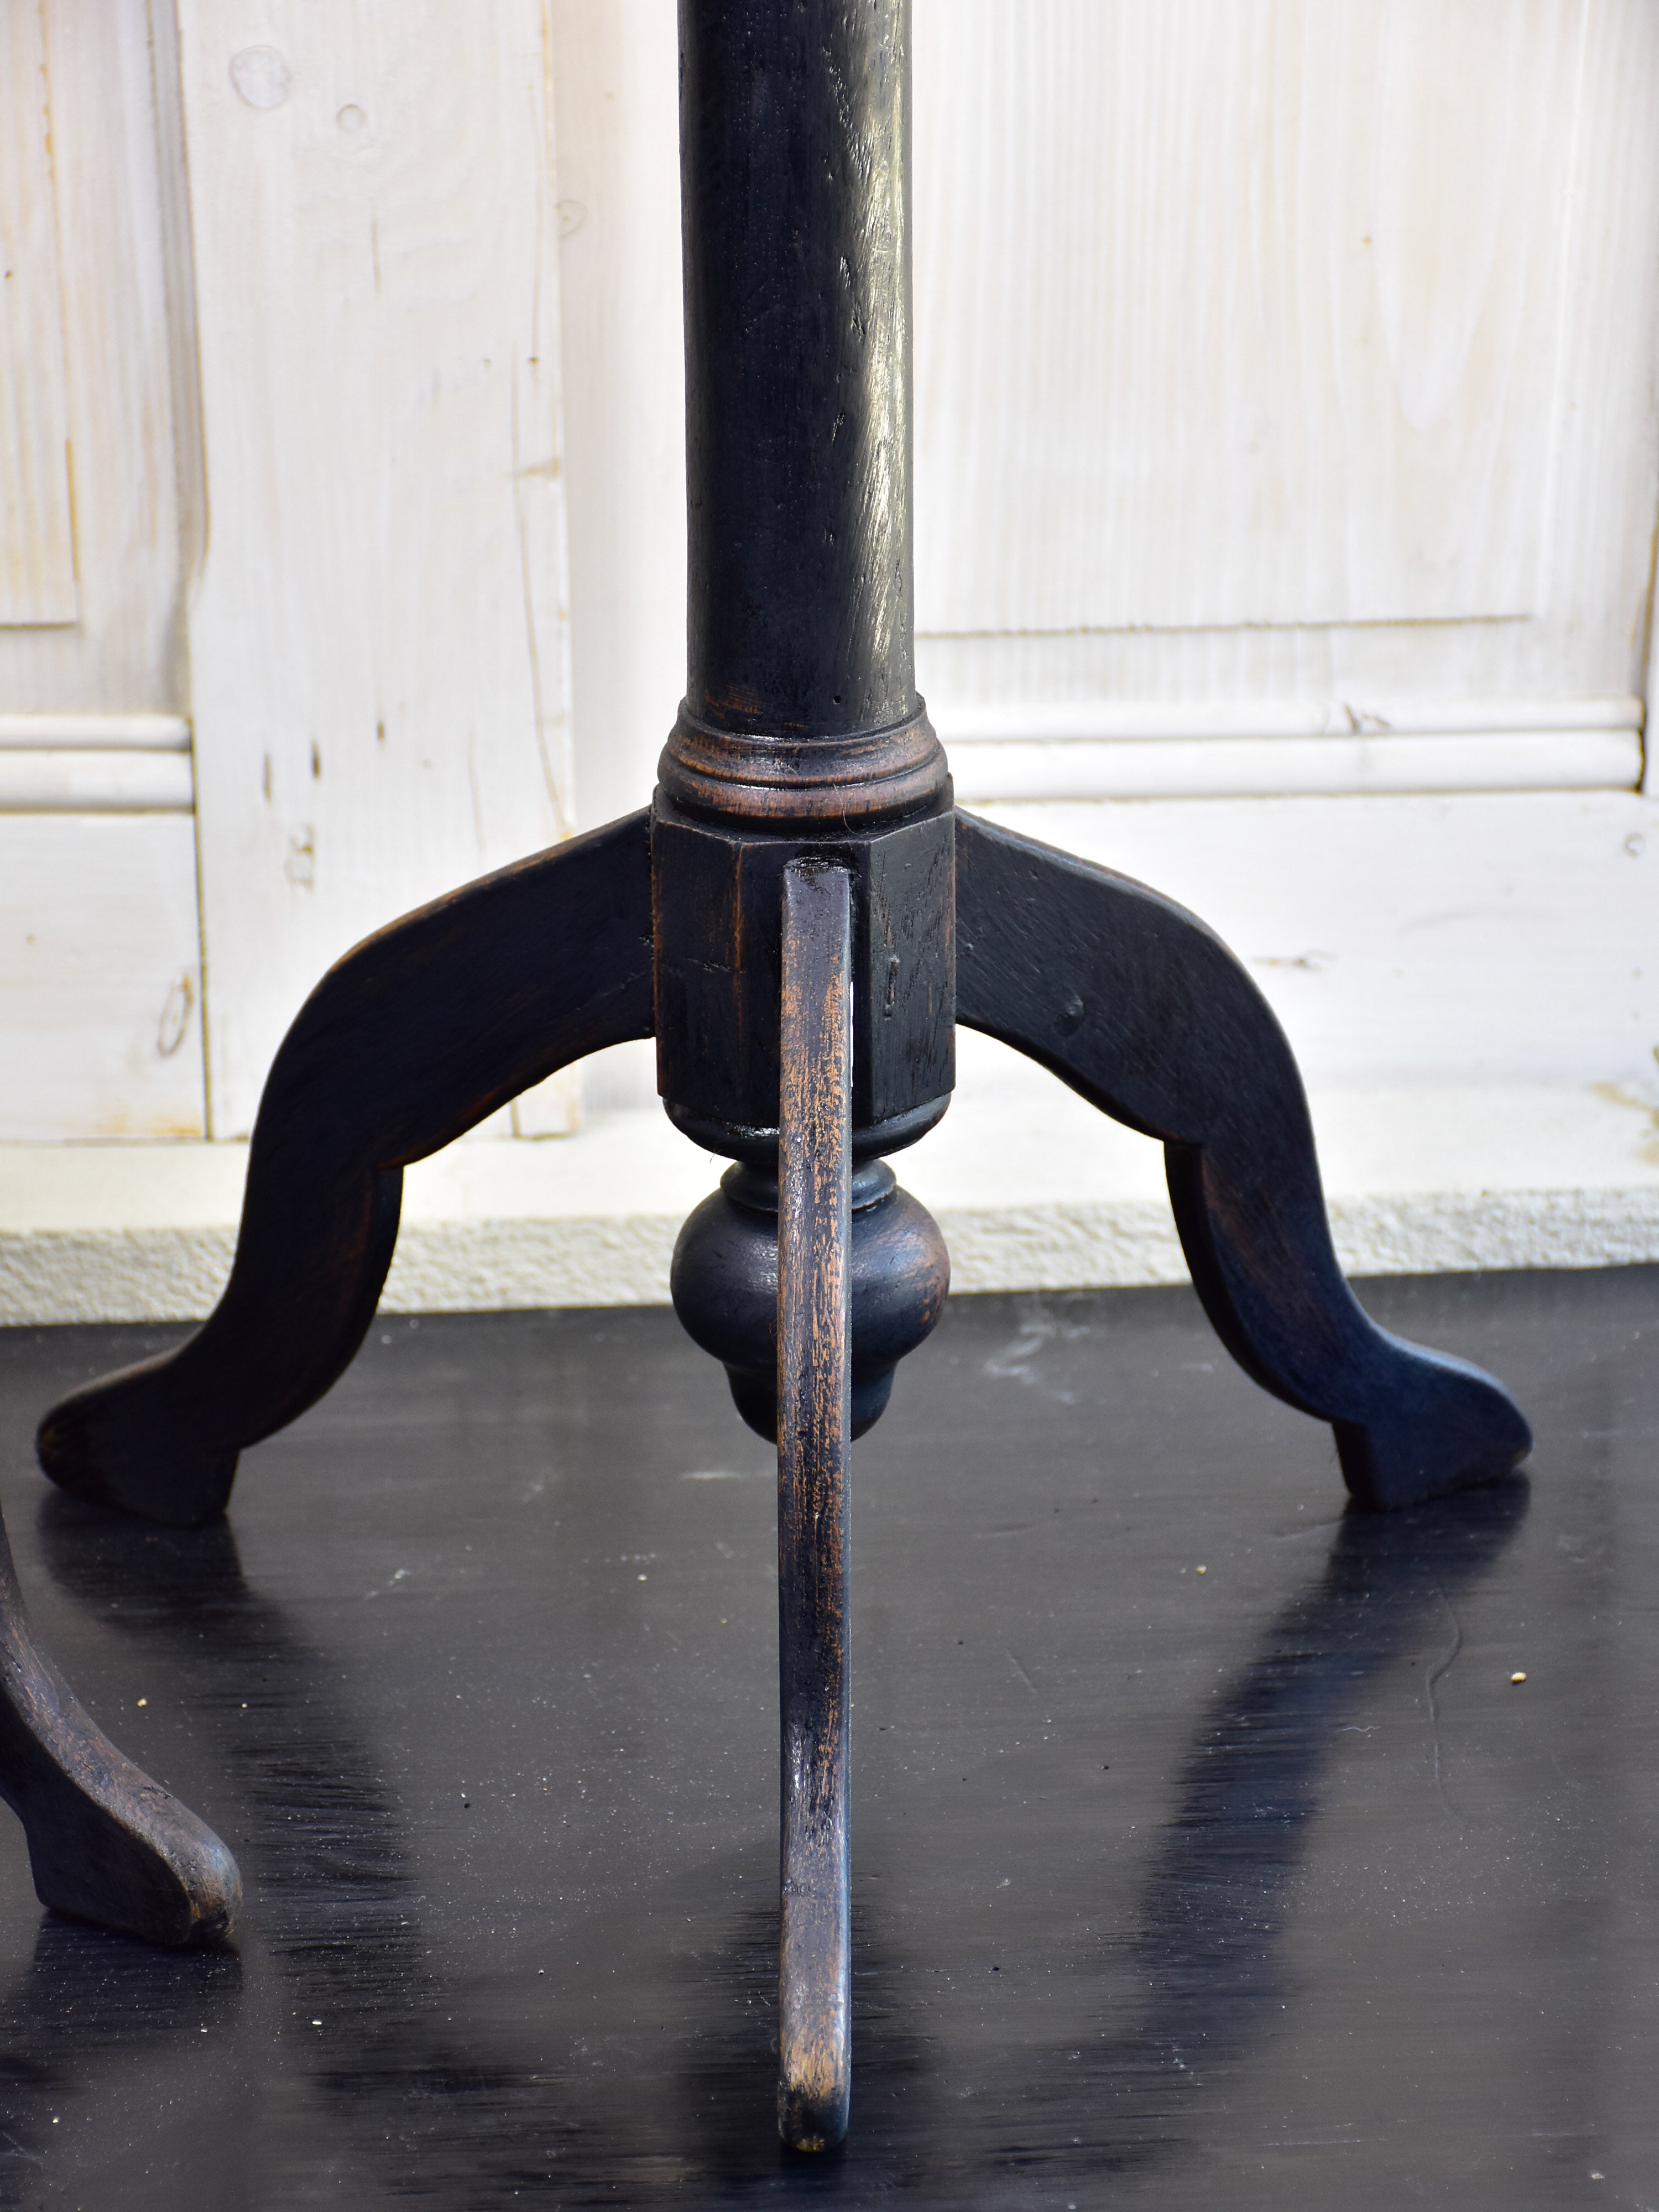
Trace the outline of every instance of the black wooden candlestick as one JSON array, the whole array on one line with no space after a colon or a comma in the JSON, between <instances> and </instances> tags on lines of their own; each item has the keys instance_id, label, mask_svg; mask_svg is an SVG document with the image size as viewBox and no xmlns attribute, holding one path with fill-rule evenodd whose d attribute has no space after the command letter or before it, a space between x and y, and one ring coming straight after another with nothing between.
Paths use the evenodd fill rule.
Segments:
<instances>
[{"instance_id":1,"label":"black wooden candlestick","mask_svg":"<svg viewBox=\"0 0 1659 2212\"><path fill-rule=\"evenodd\" d=\"M778 1438L783 1854L779 2113L787 2142L821 2148L845 2129L848 2082L847 1471L849 1441L884 1405L895 1363L938 1318L948 1274L938 1232L879 1158L924 1135L949 1103L957 1021L988 1031L1039 1060L1107 1113L1164 1143L1175 1217L1201 1300L1229 1351L1264 1388L1334 1425L1348 1489L1363 1506L1396 1507L1506 1473L1531 1444L1522 1415L1489 1376L1379 1331L1352 1298L1332 1253L1303 1089L1282 1031L1244 969L1201 922L1141 884L954 811L945 758L913 685L906 0L681 0L690 570L687 691L651 809L470 885L367 940L322 981L278 1052L258 1115L234 1273L214 1316L180 1349L76 1393L42 1424L41 1463L69 1491L155 1519L192 1525L223 1510L240 1449L294 1419L337 1379L365 1335L393 1251L403 1165L436 1150L553 1070L611 1042L655 1034L665 1109L688 1135L739 1164L688 1224L675 1257L674 1301L692 1334L726 1362L744 1418Z\"/></svg>"}]
</instances>

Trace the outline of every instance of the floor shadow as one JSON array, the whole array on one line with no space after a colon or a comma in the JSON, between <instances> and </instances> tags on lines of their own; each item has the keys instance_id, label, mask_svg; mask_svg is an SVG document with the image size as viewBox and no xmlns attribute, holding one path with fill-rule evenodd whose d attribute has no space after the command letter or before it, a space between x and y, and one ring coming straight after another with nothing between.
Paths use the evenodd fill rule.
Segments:
<instances>
[{"instance_id":1,"label":"floor shadow","mask_svg":"<svg viewBox=\"0 0 1659 2212\"><path fill-rule=\"evenodd\" d=\"M557 2083L502 2053L493 2024L467 2018L433 1960L434 1939L423 1930L413 1862L398 1802L339 1686L338 1659L297 1631L283 1609L248 1588L228 1523L191 1531L149 1529L52 1492L42 1499L38 1526L46 1566L64 1592L191 1678L179 1688L206 1722L240 1814L234 1837L248 1893L242 1942L269 1956L287 2002L276 2026L285 2063L310 2085L331 2141L380 2188L398 2195L417 2168L420 2192L453 2206L496 2206L516 2189L533 2195L550 2182L568 2126L559 2119ZM75 2042L78 2069L99 2069L100 2047ZM211 1687L200 1686L204 1655L212 1666ZM16 2016L15 1991L2 2013Z\"/></svg>"},{"instance_id":2,"label":"floor shadow","mask_svg":"<svg viewBox=\"0 0 1659 2212\"><path fill-rule=\"evenodd\" d=\"M203 2035L219 2045L237 2016L242 1986L242 1961L232 1948L180 1954L118 1936L47 1913L41 1922L28 1967L0 1995L0 2207L37 2204L47 2159L59 2151L63 2139L55 2131L82 2116L88 2085L113 2072L160 2062L200 2072Z\"/></svg>"},{"instance_id":3,"label":"floor shadow","mask_svg":"<svg viewBox=\"0 0 1659 2212\"><path fill-rule=\"evenodd\" d=\"M1012 2169L1065 2182L1156 2172L1202 2142L1224 2084L1270 2030L1276 2033L1295 1996L1280 1965L1289 1887L1301 1868L1322 1804L1332 1750L1380 1674L1434 1633L1443 1654L1425 1668L1422 1693L1433 1731L1435 1687L1461 1644L1455 1606L1511 1544L1529 1510L1529 1485L1519 1476L1402 1514L1344 1513L1318 1571L1283 1605L1195 1733L1179 1769L1176 1794L1143 1884L1133 1934L1097 1946L1091 1971L1127 1996L1094 2039L1053 2050L1007 2100L1000 2151Z\"/></svg>"},{"instance_id":4,"label":"floor shadow","mask_svg":"<svg viewBox=\"0 0 1659 2212\"><path fill-rule=\"evenodd\" d=\"M250 1892L248 1946L269 1955L282 2001L281 2061L303 2078L320 2120L319 2169L341 2160L379 2195L481 2208L521 2195L569 2203L737 2203L761 2196L862 2203L888 2193L963 2205L1047 2185L1089 2190L1170 2174L1204 2134L1204 2098L1285 2020L1281 1942L1337 1738L1383 1670L1420 1645L1510 1543L1528 1510L1519 1480L1400 1516L1346 1515L1306 1585L1283 1605L1190 1741L1128 1933L1078 1940L1057 1929L1054 1955L1081 1994L1066 2042L1014 2050L992 2089L953 2123L905 1996L896 1947L878 1905L860 1903L855 1916L856 2130L843 2155L798 2160L779 2151L772 2127L776 1921L766 1865L744 1866L755 1905L701 1916L683 1954L662 1956L672 1882L654 1928L623 1903L598 1929L621 1976L665 1978L674 2021L659 2080L643 2085L631 2063L608 2074L520 2062L498 2022L468 2012L466 1978L445 1978L424 1929L405 1820L340 1683L338 1661L245 1583L230 1528L153 1532L51 1493L40 1508L40 1542L48 1570L68 1595L141 1641L207 1725L242 1814L234 1833ZM23 2160L32 2156L64 2085L107 2074L131 2035L180 2039L235 2000L234 1962L175 1962L129 1946L143 1968L107 1967L108 1939L48 1923L29 1974L0 1999L9 2043L27 2054L5 2084ZM91 2029L52 2013L98 1991Z\"/></svg>"}]
</instances>

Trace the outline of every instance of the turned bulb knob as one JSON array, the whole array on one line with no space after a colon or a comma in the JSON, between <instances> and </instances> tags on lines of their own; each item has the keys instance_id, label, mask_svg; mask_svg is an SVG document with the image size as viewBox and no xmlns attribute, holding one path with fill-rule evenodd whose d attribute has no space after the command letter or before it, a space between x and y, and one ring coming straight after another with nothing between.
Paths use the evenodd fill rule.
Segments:
<instances>
[{"instance_id":1,"label":"turned bulb knob","mask_svg":"<svg viewBox=\"0 0 1659 2212\"><path fill-rule=\"evenodd\" d=\"M720 1188L689 1217L676 1243L670 1276L674 1308L694 1341L725 1364L734 1402L745 1422L760 1435L776 1440L777 1176L759 1167L740 1164L726 1171ZM856 1169L852 1177L849 1253L852 1435L864 1435L886 1407L897 1362L923 1341L939 1319L949 1285L949 1256L939 1226L918 1200L899 1188L887 1163L875 1159Z\"/></svg>"}]
</instances>

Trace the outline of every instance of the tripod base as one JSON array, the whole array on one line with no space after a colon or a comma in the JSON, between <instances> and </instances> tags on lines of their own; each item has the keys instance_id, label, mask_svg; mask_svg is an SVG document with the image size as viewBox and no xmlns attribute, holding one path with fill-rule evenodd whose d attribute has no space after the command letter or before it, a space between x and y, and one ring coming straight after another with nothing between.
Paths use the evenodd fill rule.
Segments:
<instances>
[{"instance_id":1,"label":"tripod base","mask_svg":"<svg viewBox=\"0 0 1659 2212\"><path fill-rule=\"evenodd\" d=\"M652 848L642 814L485 879L382 931L332 969L299 1017L272 1068L253 1141L241 1234L230 1283L214 1316L176 1352L77 1391L41 1424L40 1462L67 1490L138 1515L191 1526L223 1510L240 1449L296 1418L337 1379L366 1333L393 1251L402 1166L437 1149L552 1070L602 1046L653 1030L653 937L665 912L693 929L699 909L653 903ZM1531 1447L1528 1425L1502 1387L1471 1365L1396 1340L1369 1320L1344 1282L1329 1237L1305 1099L1289 1045L1253 981L1212 931L1146 886L961 814L954 818L954 866L935 813L917 867L945 945L933 971L889 912L888 1001L908 1013L920 1065L941 1064L936 1031L951 1009L922 1005L930 974L947 976L953 915L959 1018L1033 1056L1108 1115L1164 1142L1176 1224L1204 1308L1231 1355L1264 1389L1333 1425L1346 1482L1360 1506L1393 1509L1507 1474ZM696 1290L675 1294L696 1334L729 1363L745 1418L779 1434L784 1844L780 2116L786 2138L803 2148L834 2142L845 2123L850 2032L847 1902L846 1471L859 1376L858 1232L852 1227L856 971L883 937L848 907L856 871L828 845L821 860L781 859L784 907L776 1291L728 1342ZM909 1334L884 1364L924 1335L945 1286L942 1256L919 1230L908 1247ZM713 927L705 946L678 945L674 958L739 995L757 988ZM62 1897L97 1877L102 1831L63 1817ZM210 1899L210 1856L200 1838L179 1849L184 1893ZM19 1811L54 1802L20 1743L12 1755ZM765 1218L750 1184L709 1204ZM768 1401L768 1313L775 1313L775 1393ZM664 1065L698 1050L689 1024Z\"/></svg>"}]
</instances>

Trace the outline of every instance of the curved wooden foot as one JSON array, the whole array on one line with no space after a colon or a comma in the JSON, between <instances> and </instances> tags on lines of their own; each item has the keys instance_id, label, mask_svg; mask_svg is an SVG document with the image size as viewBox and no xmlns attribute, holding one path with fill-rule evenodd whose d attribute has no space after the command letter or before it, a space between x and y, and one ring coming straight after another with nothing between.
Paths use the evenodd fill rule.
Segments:
<instances>
[{"instance_id":1,"label":"curved wooden foot","mask_svg":"<svg viewBox=\"0 0 1659 2212\"><path fill-rule=\"evenodd\" d=\"M3 1530L0 1530L0 1795L24 1824L35 1889L42 1903L60 1912L130 1936L176 1947L210 1944L228 1933L240 1900L240 1880L234 1859L218 1837L174 1797L135 1766L93 1723L31 1635Z\"/></svg>"},{"instance_id":2,"label":"curved wooden foot","mask_svg":"<svg viewBox=\"0 0 1659 2212\"><path fill-rule=\"evenodd\" d=\"M1109 1115L1164 1142L1171 1202L1196 1289L1223 1343L1249 1375L1289 1404L1333 1423L1344 1476L1356 1501L1370 1507L1398 1507L1507 1474L1532 1448L1528 1425L1501 1385L1468 1363L1403 1342L1373 1324L1351 1294L1332 1249L1304 1095L1289 1045L1260 991L1220 939L1187 911L1133 880L960 813L957 817L958 1019L1028 1053Z\"/></svg>"},{"instance_id":3,"label":"curved wooden foot","mask_svg":"<svg viewBox=\"0 0 1659 2212\"><path fill-rule=\"evenodd\" d=\"M648 823L643 811L471 884L367 939L330 971L301 1010L272 1064L253 1136L240 1231L231 1279L214 1315L179 1349L84 1387L47 1413L37 1441L44 1471L74 1495L174 1525L198 1526L223 1510L240 1449L289 1424L331 1388L356 1353L371 1322L396 1243L403 1166L439 1150L523 1091L580 1056L653 1030Z\"/></svg>"},{"instance_id":4,"label":"curved wooden foot","mask_svg":"<svg viewBox=\"0 0 1659 2212\"><path fill-rule=\"evenodd\" d=\"M850 1936L848 1830L848 1689L846 1556L851 1426L848 1255L851 1167L850 880L845 870L793 863L784 872L777 1328L781 1849L778 2118L781 2137L796 2150L821 2151L839 2143L846 2133L850 2085Z\"/></svg>"}]
</instances>

